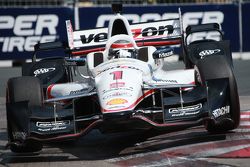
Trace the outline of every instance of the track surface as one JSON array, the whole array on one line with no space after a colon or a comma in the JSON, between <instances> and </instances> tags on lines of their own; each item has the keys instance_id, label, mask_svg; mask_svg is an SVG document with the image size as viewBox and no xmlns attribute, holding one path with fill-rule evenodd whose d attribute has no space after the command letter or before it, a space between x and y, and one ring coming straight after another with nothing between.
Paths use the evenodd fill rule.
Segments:
<instances>
[{"instance_id":1,"label":"track surface","mask_svg":"<svg viewBox=\"0 0 250 167\"><path fill-rule=\"evenodd\" d=\"M89 134L79 140L73 142L53 143L46 145L42 152L38 154L26 155L20 155L12 153L5 147L7 140L5 110L5 100L4 95L6 82L9 77L22 75L19 68L7 68L0 69L0 100L0 165L7 166L59 166L63 167L70 166L193 166L249 166L250 158L250 73L248 69L250 65L250 61L241 61L239 60L235 62L235 72L238 83L241 105L241 124L239 128L226 134L219 134L213 135L206 132L203 127L198 127L182 131L155 135L149 133L145 134L117 134L103 135L97 131L93 131ZM168 66L172 68L177 68L182 65L174 63Z\"/></svg>"}]
</instances>

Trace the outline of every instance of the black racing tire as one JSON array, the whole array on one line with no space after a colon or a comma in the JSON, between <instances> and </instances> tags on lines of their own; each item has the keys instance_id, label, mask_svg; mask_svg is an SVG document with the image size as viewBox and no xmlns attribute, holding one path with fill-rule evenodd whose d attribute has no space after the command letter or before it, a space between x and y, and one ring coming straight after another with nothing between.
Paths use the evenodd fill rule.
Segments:
<instances>
[{"instance_id":1,"label":"black racing tire","mask_svg":"<svg viewBox=\"0 0 250 167\"><path fill-rule=\"evenodd\" d=\"M230 105L230 118L222 121L218 124L215 124L213 120L205 122L205 126L206 130L212 133L216 133L225 132L231 130L232 130L238 127L240 122L240 107L239 98L236 80L233 71L232 67L228 62L224 56L220 55L221 56L214 56L206 58L204 58L208 60L201 60L204 62L198 62L198 68L203 82L207 80L213 79L228 78L229 83Z\"/></svg>"},{"instance_id":2,"label":"black racing tire","mask_svg":"<svg viewBox=\"0 0 250 167\"><path fill-rule=\"evenodd\" d=\"M205 126L207 131L213 133L217 133L229 131L234 129L238 127L240 122L240 109L238 92L237 87L236 81L234 76L230 78L229 78L230 96L230 102L231 112L230 119L222 121L220 124L216 125L215 126L214 122L206 122Z\"/></svg>"},{"instance_id":3,"label":"black racing tire","mask_svg":"<svg viewBox=\"0 0 250 167\"><path fill-rule=\"evenodd\" d=\"M19 153L36 152L41 150L42 148L42 144L36 141L30 140L23 140L25 141L15 139L13 133L14 135L15 131L19 133L22 132L26 133L29 130L26 128L20 129L20 126L18 131L16 131L17 127L16 129L17 122L22 120L26 120L29 118L27 118L30 113L29 114L29 109L23 110L25 113L21 112L23 113L18 114L18 119L14 116L15 114L11 108L10 106L17 104L20 102L28 101L28 108L31 107L38 106L42 106L43 98L41 85L39 79L34 77L26 76L22 76L24 77L19 77L8 79L6 97L7 119L8 139L10 143L10 150L13 152Z\"/></svg>"}]
</instances>

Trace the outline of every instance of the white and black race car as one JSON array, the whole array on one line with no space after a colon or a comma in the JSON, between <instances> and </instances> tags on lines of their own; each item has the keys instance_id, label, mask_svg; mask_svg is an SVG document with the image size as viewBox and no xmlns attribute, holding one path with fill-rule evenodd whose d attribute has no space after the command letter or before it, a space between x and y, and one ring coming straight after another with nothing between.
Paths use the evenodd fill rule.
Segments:
<instances>
[{"instance_id":1,"label":"white and black race car","mask_svg":"<svg viewBox=\"0 0 250 167\"><path fill-rule=\"evenodd\" d=\"M120 5L114 5L115 13L107 28L102 28L79 31L73 31L70 21L65 21L68 35L68 43L55 42L36 44L32 63L26 63L22 69L22 76L9 79L7 86L6 102L9 145L12 152L35 152L42 149L43 142L59 140L65 140L77 138L86 134L93 129L97 129L104 133L110 133L140 130L159 130L167 132L175 130L181 130L190 127L204 125L209 132L224 132L238 127L240 118L240 110L237 86L233 72L233 65L229 42L222 39L222 35L220 27L217 23L199 25L187 27L185 33L182 28L181 15L178 19L163 20L152 22L134 24L130 25L126 18L120 15ZM173 55L175 46L181 46L185 69L167 71L163 70L164 60ZM62 47L69 56L61 57L47 58L37 61L37 52L57 49ZM207 31L221 34L221 39L217 41L210 39L203 39L189 42L188 38L194 34ZM78 70L81 65L86 67L85 74ZM81 79L76 80L75 75L80 75Z\"/></svg>"}]
</instances>

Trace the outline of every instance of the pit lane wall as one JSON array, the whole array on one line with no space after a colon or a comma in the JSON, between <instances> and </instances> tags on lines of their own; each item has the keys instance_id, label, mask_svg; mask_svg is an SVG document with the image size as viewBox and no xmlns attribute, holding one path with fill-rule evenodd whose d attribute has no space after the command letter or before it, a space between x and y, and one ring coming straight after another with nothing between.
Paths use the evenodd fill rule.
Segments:
<instances>
[{"instance_id":1,"label":"pit lane wall","mask_svg":"<svg viewBox=\"0 0 250 167\"><path fill-rule=\"evenodd\" d=\"M27 59L31 58L34 44L41 42L56 41L58 40L67 41L65 24L65 20L69 19L73 21L73 25L78 26L74 28L86 29L90 29L94 27L102 27L108 25L108 21L112 16L112 12L110 7L82 7L78 8L78 12L74 12L75 8L65 7L59 8L0 8L0 60ZM124 7L123 13L128 18L131 23L148 21L153 20L165 19L178 17L178 8L181 7L183 16L184 28L188 25L193 25L212 22L217 22L221 24L225 36L224 39L229 39L231 42L231 48L233 52L240 52L239 9L238 4L218 4L216 5L194 5L172 6L142 6ZM250 3L244 3L242 6L242 23L243 43L242 48L244 52L250 52L250 46L248 42L250 35ZM49 56L63 56L55 52ZM76 24L74 24L74 20L79 20ZM204 33L200 36L205 36L208 34ZM39 56L43 57L43 54Z\"/></svg>"}]
</instances>

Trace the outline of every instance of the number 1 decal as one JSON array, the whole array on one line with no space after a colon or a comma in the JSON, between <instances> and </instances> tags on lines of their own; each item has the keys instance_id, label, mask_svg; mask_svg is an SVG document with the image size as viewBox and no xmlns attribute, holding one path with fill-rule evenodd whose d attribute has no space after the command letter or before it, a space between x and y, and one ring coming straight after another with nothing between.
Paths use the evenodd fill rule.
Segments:
<instances>
[{"instance_id":1,"label":"number 1 decal","mask_svg":"<svg viewBox=\"0 0 250 167\"><path fill-rule=\"evenodd\" d=\"M123 79L122 78L123 71L115 71L113 72L109 73L112 74L113 74L113 80Z\"/></svg>"}]
</instances>

